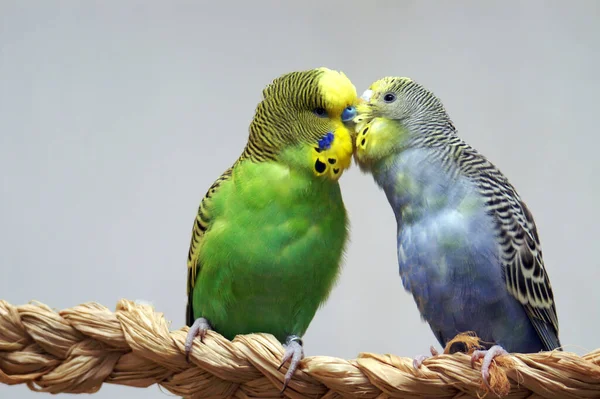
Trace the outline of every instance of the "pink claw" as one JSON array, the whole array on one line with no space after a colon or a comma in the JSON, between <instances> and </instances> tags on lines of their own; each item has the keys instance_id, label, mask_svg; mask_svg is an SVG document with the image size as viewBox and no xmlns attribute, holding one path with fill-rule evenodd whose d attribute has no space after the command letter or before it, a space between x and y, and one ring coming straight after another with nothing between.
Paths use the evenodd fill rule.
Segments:
<instances>
[{"instance_id":1,"label":"pink claw","mask_svg":"<svg viewBox=\"0 0 600 399\"><path fill-rule=\"evenodd\" d=\"M422 355L416 356L413 360L413 366L415 369L419 369L421 367L422 363L424 360L433 356L437 356L439 354L437 350L432 346L431 345L430 350L431 356L427 355Z\"/></svg>"},{"instance_id":2,"label":"pink claw","mask_svg":"<svg viewBox=\"0 0 600 399\"><path fill-rule=\"evenodd\" d=\"M203 318L197 318L193 324L190 328L186 337L185 344L185 349L186 359L189 363L189 357L195 337L199 336L202 343L207 331L212 329L207 319Z\"/></svg>"},{"instance_id":3,"label":"pink claw","mask_svg":"<svg viewBox=\"0 0 600 399\"><path fill-rule=\"evenodd\" d=\"M498 345L494 345L488 350L477 350L473 352L471 359L471 366L474 367L475 362L483 357L483 361L481 367L481 373L484 384L491 390L491 386L489 384L489 379L490 375L489 370L491 363L495 357L503 355L508 355L508 352Z\"/></svg>"},{"instance_id":4,"label":"pink claw","mask_svg":"<svg viewBox=\"0 0 600 399\"><path fill-rule=\"evenodd\" d=\"M278 370L286 363L290 360L290 364L288 370L284 378L284 383L281 392L282 394L284 392L292 378L293 375L297 369L300 361L304 358L304 353L303 349L302 342L299 338L292 337L292 339L287 338L289 343L285 344L285 352Z\"/></svg>"}]
</instances>

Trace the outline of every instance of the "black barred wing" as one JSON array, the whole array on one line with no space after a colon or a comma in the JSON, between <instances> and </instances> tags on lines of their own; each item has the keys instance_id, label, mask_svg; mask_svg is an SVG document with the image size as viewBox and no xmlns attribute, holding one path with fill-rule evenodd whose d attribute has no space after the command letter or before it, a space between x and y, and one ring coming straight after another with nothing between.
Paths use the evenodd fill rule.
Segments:
<instances>
[{"instance_id":1,"label":"black barred wing","mask_svg":"<svg viewBox=\"0 0 600 399\"><path fill-rule=\"evenodd\" d=\"M193 308L193 292L196 281L202 267L199 261L199 249L205 233L210 226L212 220L210 212L210 204L214 195L218 192L219 188L223 182L229 180L232 174L232 167L221 175L213 184L209 189L201 201L198 210L192 231L192 235L188 255L187 265L188 269L187 286L187 292L188 300L186 310L186 325L191 326L195 320Z\"/></svg>"},{"instance_id":2,"label":"black barred wing","mask_svg":"<svg viewBox=\"0 0 600 399\"><path fill-rule=\"evenodd\" d=\"M461 170L475 181L486 201L489 213L493 216L496 223L498 241L501 248L501 256L506 286L508 290L524 307L546 350L553 350L560 346L558 335L559 328L552 288L544 266L541 248L536 226L531 213L514 188L503 174L490 162L475 150L465 144L459 157Z\"/></svg>"}]
</instances>

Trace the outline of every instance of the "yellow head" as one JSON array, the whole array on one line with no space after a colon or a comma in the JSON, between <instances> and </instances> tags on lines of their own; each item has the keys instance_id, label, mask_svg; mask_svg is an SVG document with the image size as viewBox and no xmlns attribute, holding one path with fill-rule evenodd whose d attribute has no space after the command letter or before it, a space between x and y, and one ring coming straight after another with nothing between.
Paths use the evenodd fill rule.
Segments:
<instances>
[{"instance_id":1,"label":"yellow head","mask_svg":"<svg viewBox=\"0 0 600 399\"><path fill-rule=\"evenodd\" d=\"M318 68L312 70L288 73L274 80L263 92L263 99L259 104L250 127L250 137L242 158L249 158L255 161L275 161L283 163L291 168L336 181L350 165L353 149L351 136L352 120L356 114L357 95L355 87L343 73L324 68Z\"/></svg>"}]
</instances>

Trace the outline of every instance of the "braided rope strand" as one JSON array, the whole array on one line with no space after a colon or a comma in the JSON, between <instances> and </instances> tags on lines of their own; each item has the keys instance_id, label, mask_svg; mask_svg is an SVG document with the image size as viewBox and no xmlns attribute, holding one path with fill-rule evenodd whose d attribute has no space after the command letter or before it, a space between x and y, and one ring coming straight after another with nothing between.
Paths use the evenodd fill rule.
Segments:
<instances>
[{"instance_id":1,"label":"braided rope strand","mask_svg":"<svg viewBox=\"0 0 600 399\"><path fill-rule=\"evenodd\" d=\"M126 300L120 300L114 313L98 303L87 303L57 312L46 305L35 302L17 307L0 299L0 384L27 384L31 390L53 393L95 393L104 382L142 388L158 384L173 394L188 398L227 398L278 397L287 368L277 370L283 351L281 344L269 334L240 335L231 342L210 330L203 343L195 340L189 363L185 360L184 345L187 327L172 331L163 315L149 306ZM357 359L351 360L322 356L307 357L282 396L293 398L338 398L343 397L378 398L453 398L480 397L487 392L480 378L479 365L472 369L469 356L461 353L439 355L425 360L419 370L414 370L411 358L363 353ZM491 384L496 396L511 398L600 398L600 348L581 357L573 353L556 351L533 354L518 354L498 359L492 368Z\"/></svg>"}]
</instances>

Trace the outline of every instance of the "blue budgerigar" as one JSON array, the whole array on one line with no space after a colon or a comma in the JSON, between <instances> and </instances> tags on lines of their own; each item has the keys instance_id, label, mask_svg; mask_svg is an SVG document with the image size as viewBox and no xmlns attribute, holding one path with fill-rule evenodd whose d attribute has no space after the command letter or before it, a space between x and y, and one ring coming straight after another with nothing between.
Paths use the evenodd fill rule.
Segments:
<instances>
[{"instance_id":1,"label":"blue budgerigar","mask_svg":"<svg viewBox=\"0 0 600 399\"><path fill-rule=\"evenodd\" d=\"M490 363L495 356L509 352L529 353L559 348L558 323L552 289L544 265L537 230L531 213L507 178L489 161L459 137L454 125L439 99L421 85L408 78L386 77L374 83L363 95L356 122L356 160L362 170L372 174L376 182L384 191L395 214L398 226L397 248L400 273L405 289L412 293L423 319L427 321L442 347L460 332L474 331L488 349L473 353L473 360L483 358L482 375L487 384Z\"/></svg>"}]
</instances>

